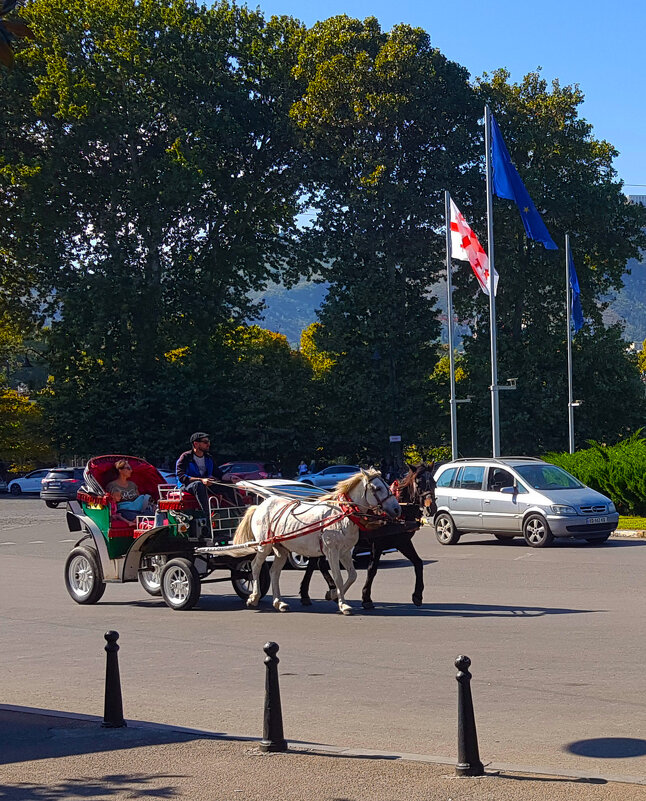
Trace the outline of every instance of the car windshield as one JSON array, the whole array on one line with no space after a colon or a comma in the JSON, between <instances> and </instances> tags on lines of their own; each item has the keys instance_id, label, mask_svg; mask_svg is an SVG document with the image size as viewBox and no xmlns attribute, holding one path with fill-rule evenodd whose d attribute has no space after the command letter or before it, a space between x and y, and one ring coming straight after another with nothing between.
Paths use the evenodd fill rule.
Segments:
<instances>
[{"instance_id":1,"label":"car windshield","mask_svg":"<svg viewBox=\"0 0 646 801\"><path fill-rule=\"evenodd\" d=\"M584 486L581 482L562 469L553 465L533 465L525 465L515 466L516 472L535 489L542 490L555 490L578 489Z\"/></svg>"}]
</instances>

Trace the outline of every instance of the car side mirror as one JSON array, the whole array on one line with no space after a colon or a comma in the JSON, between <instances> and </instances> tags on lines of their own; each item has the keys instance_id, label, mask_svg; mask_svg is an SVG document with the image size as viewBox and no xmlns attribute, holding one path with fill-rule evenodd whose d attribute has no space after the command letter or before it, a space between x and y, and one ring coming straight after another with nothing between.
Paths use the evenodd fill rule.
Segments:
<instances>
[{"instance_id":1,"label":"car side mirror","mask_svg":"<svg viewBox=\"0 0 646 801\"><path fill-rule=\"evenodd\" d=\"M506 486L508 487L502 487L500 491L501 493L515 495L517 492L517 487L515 486L510 486L512 487Z\"/></svg>"}]
</instances>

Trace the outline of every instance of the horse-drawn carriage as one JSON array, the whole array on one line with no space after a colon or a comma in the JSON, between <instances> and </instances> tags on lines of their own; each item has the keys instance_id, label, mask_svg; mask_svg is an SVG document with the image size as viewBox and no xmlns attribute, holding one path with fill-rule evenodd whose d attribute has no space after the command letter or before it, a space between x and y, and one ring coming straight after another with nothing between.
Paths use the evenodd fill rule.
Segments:
<instances>
[{"instance_id":1,"label":"horse-drawn carriage","mask_svg":"<svg viewBox=\"0 0 646 801\"><path fill-rule=\"evenodd\" d=\"M230 582L238 596L245 601L251 593L251 570L252 548L229 548L236 527L247 508L246 502L237 507L223 497L211 496L211 523L201 510L194 496L177 486L168 485L155 467L142 459L110 455L91 458L85 469L83 486L77 494L77 500L68 503L67 521L70 531L83 533L65 561L65 584L70 595L78 604L93 604L101 599L107 583L139 582L149 595L160 596L174 610L190 609L198 602L202 583ZM115 461L125 457L133 468L132 479L141 493L150 495L155 507L155 513L138 515L134 526L116 518L111 509L111 498L106 488L117 476ZM268 567L261 576L261 594L265 594L269 587ZM211 578L216 571L228 574L223 577ZM251 501L246 493L240 501Z\"/></svg>"},{"instance_id":2,"label":"horse-drawn carriage","mask_svg":"<svg viewBox=\"0 0 646 801\"><path fill-rule=\"evenodd\" d=\"M67 518L69 530L82 533L65 562L65 583L70 596L79 604L93 604L101 599L107 583L139 582L148 594L161 597L174 610L192 609L200 598L201 584L230 581L238 596L254 607L273 583L274 607L283 611L288 607L280 598L278 577L289 552L308 557L327 556L334 579L327 577L330 590L338 588L339 610L348 615L351 608L344 602L344 593L356 577L351 553L361 531L371 542L372 558L362 596L364 608L372 608L370 590L383 548L395 547L413 562L417 580L412 600L418 605L422 602L422 563L410 540L420 524L420 508L417 500L402 507L377 471L363 471L342 484L326 499L303 499L302 493L290 498L249 482L241 482L236 493L239 503L233 503L224 496L212 496L209 516L202 511L193 495L182 488L166 484L157 469L142 459L126 457L133 470L131 478L141 493L151 496L155 513L138 515L134 526L118 519L108 487L118 474L114 463L125 457L110 455L91 458L84 472L85 482L76 499L68 504ZM348 581L341 581L340 562L348 571ZM419 476L411 473L409 485L413 491ZM271 577L266 558L275 554ZM307 588L300 587L303 603L308 603ZM217 570L226 573L225 577L211 578Z\"/></svg>"}]
</instances>

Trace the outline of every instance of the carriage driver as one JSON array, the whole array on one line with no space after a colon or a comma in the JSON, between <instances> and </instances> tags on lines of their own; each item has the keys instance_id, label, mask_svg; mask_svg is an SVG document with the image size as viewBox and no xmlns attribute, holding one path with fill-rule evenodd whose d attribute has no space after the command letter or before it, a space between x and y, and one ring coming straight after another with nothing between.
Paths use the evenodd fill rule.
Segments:
<instances>
[{"instance_id":1,"label":"carriage driver","mask_svg":"<svg viewBox=\"0 0 646 801\"><path fill-rule=\"evenodd\" d=\"M190 436L191 449L181 454L176 463L176 473L180 482L185 489L196 497L202 511L209 517L209 493L224 495L229 500L234 501L232 488L218 484L217 491L212 485L222 480L222 473L215 465L212 457L209 453L210 441L209 434L202 432L196 432Z\"/></svg>"}]
</instances>

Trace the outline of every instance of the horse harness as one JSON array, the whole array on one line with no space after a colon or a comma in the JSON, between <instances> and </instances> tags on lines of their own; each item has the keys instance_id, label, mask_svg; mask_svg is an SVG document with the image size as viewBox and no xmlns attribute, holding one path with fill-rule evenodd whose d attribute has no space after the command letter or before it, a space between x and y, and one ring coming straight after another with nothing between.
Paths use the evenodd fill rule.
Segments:
<instances>
[{"instance_id":1,"label":"horse harness","mask_svg":"<svg viewBox=\"0 0 646 801\"><path fill-rule=\"evenodd\" d=\"M259 544L263 545L280 543L312 533L319 532L320 546L321 552L323 552L321 535L324 530L347 518L362 530L368 530L381 525L388 516L383 510L382 505L388 498L393 497L393 492L384 484L386 488L386 496L380 498L376 487L369 481L369 486L377 500L376 506L370 506L364 510L345 494L339 495L338 505L341 511L340 513L325 519L308 524L290 533L276 534L275 531L278 524L286 519L289 513L294 513L294 509L300 504L300 500L289 501L280 507L270 522L266 538Z\"/></svg>"}]
</instances>

